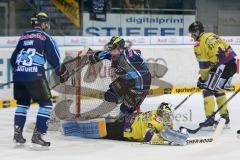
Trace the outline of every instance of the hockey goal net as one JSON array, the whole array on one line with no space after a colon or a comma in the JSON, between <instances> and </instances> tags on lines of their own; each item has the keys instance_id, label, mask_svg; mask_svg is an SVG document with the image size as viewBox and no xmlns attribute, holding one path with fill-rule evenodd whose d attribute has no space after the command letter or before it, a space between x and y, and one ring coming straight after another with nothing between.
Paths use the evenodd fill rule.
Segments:
<instances>
[{"instance_id":1,"label":"hockey goal net","mask_svg":"<svg viewBox=\"0 0 240 160\"><path fill-rule=\"evenodd\" d=\"M66 82L59 85L54 89L53 94L57 96L56 103L54 106L66 100L71 101L71 104L65 104L70 106L70 112L75 115L78 116L83 113L90 111L98 107L103 101L103 96L109 85L115 78L111 69L111 62L107 60L104 60L96 64L88 64L84 66L81 70L79 70L72 75L70 77ZM80 67L81 64L81 56L83 56L85 51L84 50L80 51L69 51L65 52L64 58L64 62L71 60L79 56L80 58L69 65L66 66L68 70L72 70L72 69ZM60 120L55 116L54 111L49 124L49 131L55 131L59 129ZM117 106L114 110L102 116L107 116L109 115L114 116L119 113L119 109ZM50 86L56 83L55 80L50 80ZM87 54L92 54L95 52L90 49ZM34 128L33 124L27 126L30 129Z\"/></svg>"},{"instance_id":2,"label":"hockey goal net","mask_svg":"<svg viewBox=\"0 0 240 160\"><path fill-rule=\"evenodd\" d=\"M68 99L74 101L71 105L71 112L77 115L86 112L95 108L103 101L103 96L104 92L108 89L108 86L112 81L115 78L111 69L111 62L107 60L105 60L93 65L94 64L89 64L85 66L80 70L71 76L62 86L61 92L59 93L57 103L64 100ZM65 60L72 59L76 57L80 57L84 54L83 51L67 51L65 56ZM76 62L74 67L78 68L81 63L81 59L80 59ZM86 54L92 54L95 52L91 50Z\"/></svg>"}]
</instances>

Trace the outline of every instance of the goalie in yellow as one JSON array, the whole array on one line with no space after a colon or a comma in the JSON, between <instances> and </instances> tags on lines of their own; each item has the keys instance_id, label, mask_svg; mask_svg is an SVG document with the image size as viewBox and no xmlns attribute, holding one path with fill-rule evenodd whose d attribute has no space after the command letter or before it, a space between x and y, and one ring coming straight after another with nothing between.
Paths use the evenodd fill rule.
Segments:
<instances>
[{"instance_id":1,"label":"goalie in yellow","mask_svg":"<svg viewBox=\"0 0 240 160\"><path fill-rule=\"evenodd\" d=\"M229 90L233 76L236 72L237 68L235 60L236 54L228 43L217 35L213 33L209 32L204 32L204 28L202 23L198 21L194 21L189 27L189 31L191 35L195 42L194 48L194 52L199 65L199 70L200 76L198 80L197 86L203 90L204 104L205 114L207 118L213 114L215 106L215 99L219 108L227 99L225 94L225 90ZM220 116L226 120L225 124L228 125L230 121L228 109L228 104L225 104L223 108L218 112L220 112ZM202 127L212 127L216 122L214 116L212 118L205 122L198 124Z\"/></svg>"},{"instance_id":2,"label":"goalie in yellow","mask_svg":"<svg viewBox=\"0 0 240 160\"><path fill-rule=\"evenodd\" d=\"M172 110L170 104L166 102L162 102L156 110L149 111L141 113L136 112L136 113L129 114L124 117L114 117L98 118L90 120L82 121L64 121L61 123L63 135L68 136L75 136L85 138L103 138L107 139L128 141L141 142L145 142L153 144L162 144L181 145L185 145L187 140L189 136L185 129L181 129L181 131L175 131L173 128L173 115Z\"/></svg>"},{"instance_id":3,"label":"goalie in yellow","mask_svg":"<svg viewBox=\"0 0 240 160\"><path fill-rule=\"evenodd\" d=\"M130 115L126 116L124 121L120 122L118 120L112 123L106 123L107 135L105 138L109 139L120 140L132 141L141 142L147 142L161 144L169 144L184 145L188 137L188 134L185 134L178 131L173 130L173 115L172 110L169 103L164 102L160 104L157 110L150 111L141 113L134 113Z\"/></svg>"}]
</instances>

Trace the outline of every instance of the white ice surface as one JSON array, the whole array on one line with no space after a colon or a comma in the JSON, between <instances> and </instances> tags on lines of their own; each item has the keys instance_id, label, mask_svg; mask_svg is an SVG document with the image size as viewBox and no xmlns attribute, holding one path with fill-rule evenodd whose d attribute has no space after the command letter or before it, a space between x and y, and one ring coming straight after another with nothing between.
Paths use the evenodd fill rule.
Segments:
<instances>
[{"instance_id":1,"label":"white ice surface","mask_svg":"<svg viewBox=\"0 0 240 160\"><path fill-rule=\"evenodd\" d=\"M48 132L47 139L49 139L52 144L49 151L34 151L30 149L30 141L32 133L24 129L24 135L28 142L24 148L14 148L14 145L12 141L13 133L13 128L14 108L0 109L0 160L240 160L240 139L236 139L236 132L240 127L239 123L240 121L240 108L239 95L237 95L229 104L231 123L231 129L224 130L221 136L216 143L202 144L198 144L183 146L164 146L142 145L138 143L114 141L110 140L104 140L82 139L70 137L63 137L60 132ZM203 109L203 99L201 94L195 94L178 109L175 113L175 127L176 129L181 125L194 129L198 127L198 123L205 119ZM171 102L175 106L184 99L188 95L165 95L152 98L147 98L142 105L142 111L150 110L152 108L156 108L159 103L163 101ZM34 120L37 111L37 107L33 107L29 110L27 123ZM207 136L211 134L211 132L204 131L200 131L196 134L190 136Z\"/></svg>"}]
</instances>

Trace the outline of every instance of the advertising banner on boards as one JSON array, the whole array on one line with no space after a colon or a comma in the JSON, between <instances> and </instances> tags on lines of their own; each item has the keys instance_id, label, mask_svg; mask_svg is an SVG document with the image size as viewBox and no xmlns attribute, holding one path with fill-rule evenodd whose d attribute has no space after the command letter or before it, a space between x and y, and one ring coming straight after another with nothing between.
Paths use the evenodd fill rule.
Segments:
<instances>
[{"instance_id":1,"label":"advertising banner on boards","mask_svg":"<svg viewBox=\"0 0 240 160\"><path fill-rule=\"evenodd\" d=\"M187 32L188 27L195 19L195 15L170 15L148 14L107 14L106 22L97 21L93 21L89 19L89 14L84 12L83 17L83 36L111 36L115 35L122 36L179 36L188 35L188 30Z\"/></svg>"}]
</instances>

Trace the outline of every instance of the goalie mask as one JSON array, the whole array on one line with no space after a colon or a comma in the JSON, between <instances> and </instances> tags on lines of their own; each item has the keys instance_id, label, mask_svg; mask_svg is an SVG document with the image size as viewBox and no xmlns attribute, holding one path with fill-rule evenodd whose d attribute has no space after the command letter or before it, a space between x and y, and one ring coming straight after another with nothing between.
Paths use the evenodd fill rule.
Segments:
<instances>
[{"instance_id":1,"label":"goalie mask","mask_svg":"<svg viewBox=\"0 0 240 160\"><path fill-rule=\"evenodd\" d=\"M171 106L170 104L166 102L162 102L159 106L157 110L157 113L163 121L165 127L166 126L172 127L173 123L173 115L172 111Z\"/></svg>"}]
</instances>

